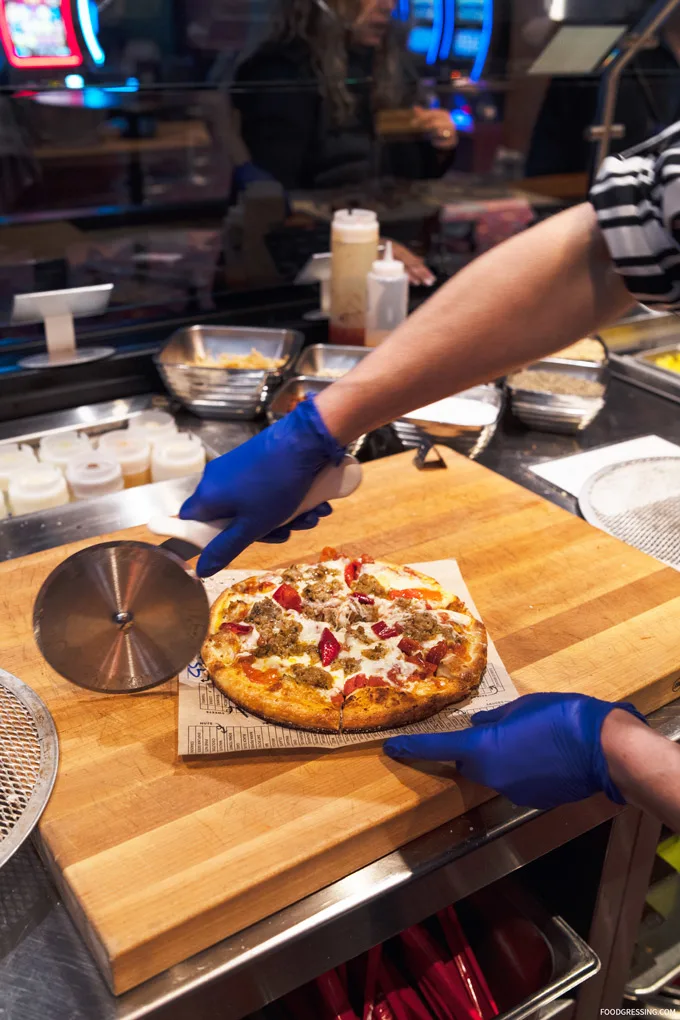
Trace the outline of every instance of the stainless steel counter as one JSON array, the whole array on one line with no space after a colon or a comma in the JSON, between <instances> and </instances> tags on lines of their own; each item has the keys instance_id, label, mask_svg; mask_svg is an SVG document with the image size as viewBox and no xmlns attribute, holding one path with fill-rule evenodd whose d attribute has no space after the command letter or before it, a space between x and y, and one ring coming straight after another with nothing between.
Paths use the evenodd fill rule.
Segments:
<instances>
[{"instance_id":1,"label":"stainless steel counter","mask_svg":"<svg viewBox=\"0 0 680 1020\"><path fill-rule=\"evenodd\" d=\"M607 856L615 859L617 874L626 873L625 860L633 857L636 841L630 838L630 817L638 814L633 808L620 809L601 796L545 813L518 807L499 797L332 885L203 952L116 999L107 988L32 847L23 848L0 873L0 1016L5 1020L133 1020L144 1017L236 1020L325 970L361 952L450 903L455 902L611 819L626 821L620 831L613 827ZM680 738L680 712L673 708L654 713L652 724L674 740ZM631 889L623 883L621 901L633 907ZM604 907L608 918L616 913L616 904L608 899Z\"/></svg>"},{"instance_id":2,"label":"stainless steel counter","mask_svg":"<svg viewBox=\"0 0 680 1020\"><path fill-rule=\"evenodd\" d=\"M387 938L447 904L456 901L604 823L613 821L590 943L603 959L603 973L585 986L589 997L576 1011L577 1020L591 1020L603 1006L618 1006L627 974L622 963L641 910L659 826L632 808L621 810L601 797L546 813L522 809L499 797L479 808L177 966L117 999L111 996L32 847L24 848L0 873L0 1019L9 1020L131 1020L144 1017L236 1020L330 967ZM61 508L33 521L27 518L0 523L0 557L9 558L146 521L151 512L173 512L195 483L193 478L125 492L115 496ZM500 431L483 460L510 477L526 482L526 464L532 460L572 452L579 441L568 437L537 437L508 427ZM252 424L206 423L184 419L184 425L200 432L212 455L227 451L254 433ZM678 414L667 420L649 405L644 423L634 434L655 431L680 441ZM673 739L680 739L680 710L673 706L655 714L651 722ZM633 425L614 404L607 441L628 437ZM530 448L543 441L551 448L538 453ZM639 392L641 399L659 402L659 398Z\"/></svg>"}]
</instances>

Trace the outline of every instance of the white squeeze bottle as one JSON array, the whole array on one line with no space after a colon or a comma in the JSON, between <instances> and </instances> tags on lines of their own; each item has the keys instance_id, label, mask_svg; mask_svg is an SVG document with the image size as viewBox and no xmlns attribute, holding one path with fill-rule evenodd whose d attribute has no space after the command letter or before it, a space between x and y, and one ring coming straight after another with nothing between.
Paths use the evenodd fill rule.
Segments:
<instances>
[{"instance_id":1,"label":"white squeeze bottle","mask_svg":"<svg viewBox=\"0 0 680 1020\"><path fill-rule=\"evenodd\" d=\"M408 313L409 280L403 262L393 258L392 241L387 241L383 259L374 261L367 279L367 305L365 346L376 347L405 320Z\"/></svg>"}]
</instances>

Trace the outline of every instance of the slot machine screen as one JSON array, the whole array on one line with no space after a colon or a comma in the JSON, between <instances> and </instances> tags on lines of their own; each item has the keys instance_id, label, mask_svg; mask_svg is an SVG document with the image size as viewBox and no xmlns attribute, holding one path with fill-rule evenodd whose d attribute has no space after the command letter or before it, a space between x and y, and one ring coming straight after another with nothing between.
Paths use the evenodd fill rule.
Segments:
<instances>
[{"instance_id":1,"label":"slot machine screen","mask_svg":"<svg viewBox=\"0 0 680 1020\"><path fill-rule=\"evenodd\" d=\"M83 60L74 27L70 0L0 0L0 36L8 60L12 67L20 69L74 67L80 66Z\"/></svg>"}]
</instances>

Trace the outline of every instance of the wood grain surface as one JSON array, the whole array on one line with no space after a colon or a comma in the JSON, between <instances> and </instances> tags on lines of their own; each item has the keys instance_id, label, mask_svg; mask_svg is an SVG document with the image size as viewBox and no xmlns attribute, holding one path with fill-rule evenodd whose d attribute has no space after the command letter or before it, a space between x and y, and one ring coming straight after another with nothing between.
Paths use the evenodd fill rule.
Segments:
<instances>
[{"instance_id":1,"label":"wood grain surface","mask_svg":"<svg viewBox=\"0 0 680 1020\"><path fill-rule=\"evenodd\" d=\"M411 768L382 757L379 745L332 752L259 753L220 760L182 761L176 755L176 683L139 695L107 696L84 691L58 677L41 659L32 636L32 605L42 581L59 562L91 540L0 565L0 664L34 688L49 705L59 733L61 759L56 787L40 826L40 844L74 916L115 992L119 993L200 950L370 862L488 798L491 793L460 780L449 766ZM449 470L418 472L409 453L367 465L362 488L315 531L298 533L286 546L253 545L235 564L240 567L264 568L312 556L325 545L403 563L456 558L499 651L521 691L580 691L608 699L629 698L646 713L671 701L680 666L677 622L680 617L680 575L484 468L445 451ZM158 541L141 527L113 536Z\"/></svg>"}]
</instances>

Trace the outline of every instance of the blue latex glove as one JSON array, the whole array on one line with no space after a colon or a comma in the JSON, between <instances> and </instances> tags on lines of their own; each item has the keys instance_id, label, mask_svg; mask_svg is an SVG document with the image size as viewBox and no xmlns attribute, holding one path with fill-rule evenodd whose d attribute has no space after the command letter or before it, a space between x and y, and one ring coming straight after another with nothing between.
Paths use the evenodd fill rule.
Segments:
<instances>
[{"instance_id":1,"label":"blue latex glove","mask_svg":"<svg viewBox=\"0 0 680 1020\"><path fill-rule=\"evenodd\" d=\"M222 518L232 518L231 524L205 548L198 561L197 574L203 577L210 576L225 566L255 540L286 541L292 529L313 528L320 518L332 512L327 503L300 516L288 525L283 526L303 500L320 470L332 463L337 465L342 461L345 451L329 432L312 400L306 400L288 415L232 451L208 463L198 487L180 509L180 518L206 522Z\"/></svg>"},{"instance_id":2,"label":"blue latex glove","mask_svg":"<svg viewBox=\"0 0 680 1020\"><path fill-rule=\"evenodd\" d=\"M601 729L606 716L615 708L621 708L646 721L632 705L624 702L612 703L577 694L545 694L526 695L500 708L475 714L472 718L473 726L459 731L392 738L384 743L385 753L391 757L456 762L463 776L498 791L518 805L546 809L583 799L603 790L614 803L623 804L624 800L610 778L601 743Z\"/></svg>"}]
</instances>

